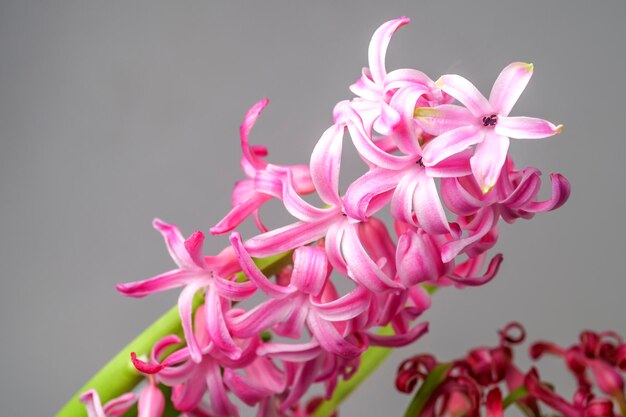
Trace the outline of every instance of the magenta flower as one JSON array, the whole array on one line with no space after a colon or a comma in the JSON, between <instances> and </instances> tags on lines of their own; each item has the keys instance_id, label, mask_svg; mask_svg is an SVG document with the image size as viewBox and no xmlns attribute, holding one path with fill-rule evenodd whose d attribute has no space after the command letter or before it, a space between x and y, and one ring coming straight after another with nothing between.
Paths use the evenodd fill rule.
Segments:
<instances>
[{"instance_id":1,"label":"magenta flower","mask_svg":"<svg viewBox=\"0 0 626 417\"><path fill-rule=\"evenodd\" d=\"M199 290L205 291L206 317L207 330L214 345L228 356L236 360L241 354L241 350L233 340L224 320L224 312L230 308L230 302L245 300L256 291L256 286L250 282L239 283L231 279L222 278L232 276L239 268L232 250L226 250L216 257L203 257L202 250L204 235L200 232L196 232L185 241L177 227L155 219L153 225L163 235L168 249L178 268L152 278L143 281L121 284L115 286L122 294L133 297L140 297L178 287L185 286L179 297L178 304L185 338L189 346L191 358L196 362L200 362L202 356L200 347L193 332L192 317L192 299Z\"/></svg>"},{"instance_id":2,"label":"magenta flower","mask_svg":"<svg viewBox=\"0 0 626 417\"><path fill-rule=\"evenodd\" d=\"M523 117L509 117L510 112L531 78L534 65L517 62L509 65L502 71L494 84L488 101L470 81L458 75L450 74L442 76L436 83L440 88L463 104L465 108L454 105L444 105L433 108L417 109L416 113L420 118L424 129L430 133L439 135L425 151L423 161L426 166L434 165L454 154L462 151L473 145L477 145L474 155L471 160L472 171L484 194L488 193L496 183L506 158L509 145L509 138L526 139L536 139L548 137L561 132L562 128L542 119Z\"/></svg>"},{"instance_id":3,"label":"magenta flower","mask_svg":"<svg viewBox=\"0 0 626 417\"><path fill-rule=\"evenodd\" d=\"M87 391L80 396L80 401L84 403L89 417L117 417L121 416L134 405L137 399L134 393L127 393L115 398L108 402L103 406L97 391L92 389Z\"/></svg>"}]
</instances>

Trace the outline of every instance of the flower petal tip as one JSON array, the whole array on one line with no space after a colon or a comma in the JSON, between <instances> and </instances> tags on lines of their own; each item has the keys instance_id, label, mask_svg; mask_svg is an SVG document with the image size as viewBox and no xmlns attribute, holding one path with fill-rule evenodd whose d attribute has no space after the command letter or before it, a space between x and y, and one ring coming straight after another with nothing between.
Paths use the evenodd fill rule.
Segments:
<instances>
[{"instance_id":1,"label":"flower petal tip","mask_svg":"<svg viewBox=\"0 0 626 417\"><path fill-rule=\"evenodd\" d=\"M564 126L561 124L555 127L555 133L558 134L562 133Z\"/></svg>"}]
</instances>

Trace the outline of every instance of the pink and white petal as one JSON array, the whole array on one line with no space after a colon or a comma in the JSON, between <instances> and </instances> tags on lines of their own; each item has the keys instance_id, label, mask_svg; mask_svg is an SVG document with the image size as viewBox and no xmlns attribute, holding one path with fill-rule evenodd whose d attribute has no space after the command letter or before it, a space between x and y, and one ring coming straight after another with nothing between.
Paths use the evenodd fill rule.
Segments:
<instances>
[{"instance_id":1,"label":"pink and white petal","mask_svg":"<svg viewBox=\"0 0 626 417\"><path fill-rule=\"evenodd\" d=\"M361 242L357 232L356 225L350 227L346 227L345 232L344 239L342 243L342 252L347 264L348 274L352 279L358 282L374 292L381 292L401 289L404 287L399 283L394 281L384 273L378 265L374 262L366 251Z\"/></svg>"},{"instance_id":2,"label":"pink and white petal","mask_svg":"<svg viewBox=\"0 0 626 417\"><path fill-rule=\"evenodd\" d=\"M192 305L194 296L199 289L203 288L207 284L200 282L193 282L186 286L180 294L178 300L178 308L185 339L189 348L190 358L196 363L200 363L202 360L202 354L195 335L192 322L193 309Z\"/></svg>"},{"instance_id":3,"label":"pink and white petal","mask_svg":"<svg viewBox=\"0 0 626 417\"><path fill-rule=\"evenodd\" d=\"M455 178L446 178L441 180L441 195L446 207L454 213L461 216L468 216L477 212L481 207L486 206L484 202L477 198L461 184L459 180Z\"/></svg>"},{"instance_id":4,"label":"pink and white petal","mask_svg":"<svg viewBox=\"0 0 626 417\"><path fill-rule=\"evenodd\" d=\"M400 114L392 107L388 104L383 101L380 105L379 116L374 120L373 129L382 135L390 135L396 127L400 121Z\"/></svg>"},{"instance_id":5,"label":"pink and white petal","mask_svg":"<svg viewBox=\"0 0 626 417\"><path fill-rule=\"evenodd\" d=\"M494 212L494 209L488 207L479 211L473 221L478 223L477 227L471 231L470 235L464 238L449 242L443 245L442 250L442 261L445 263L451 262L455 257L466 249L470 245L477 242L491 231L491 230L497 223L498 219Z\"/></svg>"},{"instance_id":6,"label":"pink and white petal","mask_svg":"<svg viewBox=\"0 0 626 417\"><path fill-rule=\"evenodd\" d=\"M295 304L292 299L288 298L279 300L275 299L271 299L264 302L247 312L229 319L229 328L234 336L242 338L247 338L255 336L284 320L291 314L295 308L300 308L301 306Z\"/></svg>"},{"instance_id":7,"label":"pink and white petal","mask_svg":"<svg viewBox=\"0 0 626 417\"><path fill-rule=\"evenodd\" d=\"M260 270L249 255L241 241L241 238L238 232L233 232L230 237L230 240L236 253L244 273L248 278L252 282L264 293L271 298L283 298L289 294L293 293L294 289L288 287L277 285L269 281L268 279Z\"/></svg>"},{"instance_id":8,"label":"pink and white petal","mask_svg":"<svg viewBox=\"0 0 626 417\"><path fill-rule=\"evenodd\" d=\"M340 201L338 187L342 150L343 136L345 128L343 125L334 124L324 132L315 147L311 155L310 164L311 177L317 192L325 203L332 205L339 205Z\"/></svg>"},{"instance_id":9,"label":"pink and white petal","mask_svg":"<svg viewBox=\"0 0 626 417\"><path fill-rule=\"evenodd\" d=\"M433 166L454 155L464 151L472 145L479 144L485 139L485 135L484 130L476 126L470 125L451 130L438 136L425 145L423 152L423 157L422 162L427 166Z\"/></svg>"},{"instance_id":10,"label":"pink and white petal","mask_svg":"<svg viewBox=\"0 0 626 417\"><path fill-rule=\"evenodd\" d=\"M375 101L379 100L382 94L382 86L378 86L372 79L371 73L367 67L363 67L362 70L362 74L360 78L356 82L349 86L350 91L356 95L367 100Z\"/></svg>"},{"instance_id":11,"label":"pink and white petal","mask_svg":"<svg viewBox=\"0 0 626 417\"><path fill-rule=\"evenodd\" d=\"M496 80L493 86L490 94L489 101L498 114L502 116L508 116L508 115L526 87L533 73L533 65L521 62L514 62L503 69Z\"/></svg>"},{"instance_id":12,"label":"pink and white petal","mask_svg":"<svg viewBox=\"0 0 626 417\"><path fill-rule=\"evenodd\" d=\"M414 342L428 332L428 323L424 322L416 325L404 334L398 334L390 336L385 336L367 333L369 345L388 347L401 347L406 346Z\"/></svg>"},{"instance_id":13,"label":"pink and white petal","mask_svg":"<svg viewBox=\"0 0 626 417\"><path fill-rule=\"evenodd\" d=\"M254 282L249 281L243 282L239 282L232 280L224 279L218 276L215 276L213 282L219 295L227 300L240 301L246 300L256 292L257 286Z\"/></svg>"},{"instance_id":14,"label":"pink and white petal","mask_svg":"<svg viewBox=\"0 0 626 417\"><path fill-rule=\"evenodd\" d=\"M328 230L324 242L325 249L328 259L328 260L333 268L342 275L347 276L347 266L341 250L341 247L343 239L346 222L340 221L331 225Z\"/></svg>"},{"instance_id":15,"label":"pink and white petal","mask_svg":"<svg viewBox=\"0 0 626 417\"><path fill-rule=\"evenodd\" d=\"M265 398L271 395L273 393L264 387L253 384L245 377L239 374L232 369L225 369L223 377L224 384L235 394L235 396L249 406L253 406Z\"/></svg>"},{"instance_id":16,"label":"pink and white petal","mask_svg":"<svg viewBox=\"0 0 626 417\"><path fill-rule=\"evenodd\" d=\"M397 185L391 200L390 207L391 214L396 220L416 226L416 223L413 214L413 195L415 194L415 190L419 182L419 178L418 175L406 175L402 177Z\"/></svg>"},{"instance_id":17,"label":"pink and white petal","mask_svg":"<svg viewBox=\"0 0 626 417\"><path fill-rule=\"evenodd\" d=\"M254 237L245 242L244 246L251 256L260 257L265 257L281 253L307 244L315 241L325 236L327 230L336 220L336 216L332 215L325 219L320 221L311 223L303 222L298 222L272 230Z\"/></svg>"},{"instance_id":18,"label":"pink and white petal","mask_svg":"<svg viewBox=\"0 0 626 417\"><path fill-rule=\"evenodd\" d=\"M308 342L295 344L279 343L266 343L260 346L257 350L257 354L260 356L267 356L267 357L288 362L304 362L315 358L320 355L323 351L318 341L314 339Z\"/></svg>"},{"instance_id":19,"label":"pink and white petal","mask_svg":"<svg viewBox=\"0 0 626 417\"><path fill-rule=\"evenodd\" d=\"M96 390L92 389L84 393L79 397L80 401L84 403L89 417L106 417L98 394Z\"/></svg>"},{"instance_id":20,"label":"pink and white petal","mask_svg":"<svg viewBox=\"0 0 626 417\"><path fill-rule=\"evenodd\" d=\"M418 223L427 233L434 234L445 234L451 232L446 216L445 212L441 203L434 179L427 176L422 171L418 175L418 181L413 198L413 207Z\"/></svg>"},{"instance_id":21,"label":"pink and white petal","mask_svg":"<svg viewBox=\"0 0 626 417\"><path fill-rule=\"evenodd\" d=\"M311 332L322 348L328 352L339 356L343 358L350 359L358 357L364 349L349 342L339 333L334 324L323 319L314 313L311 313L307 319L307 323Z\"/></svg>"},{"instance_id":22,"label":"pink and white petal","mask_svg":"<svg viewBox=\"0 0 626 417\"><path fill-rule=\"evenodd\" d=\"M473 174L480 187L483 194L487 194L495 185L500 175L500 173L506 159L510 141L508 137L489 132L485 137L484 141L477 145L474 155L470 160Z\"/></svg>"},{"instance_id":23,"label":"pink and white petal","mask_svg":"<svg viewBox=\"0 0 626 417\"><path fill-rule=\"evenodd\" d=\"M315 191L315 186L312 180L310 169L309 165L293 165L286 167L290 170L292 177L293 185L295 189L298 194L307 194L311 193Z\"/></svg>"},{"instance_id":24,"label":"pink and white petal","mask_svg":"<svg viewBox=\"0 0 626 417\"><path fill-rule=\"evenodd\" d=\"M280 177L282 184L282 200L284 205L288 212L299 220L307 222L314 222L332 212L333 208L320 209L311 205L300 197L294 189L290 171L274 166L268 166L268 171L270 170L275 173Z\"/></svg>"},{"instance_id":25,"label":"pink and white petal","mask_svg":"<svg viewBox=\"0 0 626 417\"><path fill-rule=\"evenodd\" d=\"M259 208L267 201L271 199L270 195L258 193L254 197L239 204L233 207L225 217L214 226L210 228L210 232L214 235L223 234L233 230L242 223L245 219Z\"/></svg>"},{"instance_id":26,"label":"pink and white petal","mask_svg":"<svg viewBox=\"0 0 626 417\"><path fill-rule=\"evenodd\" d=\"M415 69L397 69L390 72L386 76L384 82L384 88L385 92L396 89L402 88L408 86L422 86L426 89L426 93L429 93L435 87L435 83L427 75L420 71Z\"/></svg>"},{"instance_id":27,"label":"pink and white petal","mask_svg":"<svg viewBox=\"0 0 626 417\"><path fill-rule=\"evenodd\" d=\"M137 398L135 394L131 392L129 392L111 400L106 403L103 408L105 415L109 417L117 417L121 416L127 412L136 402Z\"/></svg>"},{"instance_id":28,"label":"pink and white petal","mask_svg":"<svg viewBox=\"0 0 626 417\"><path fill-rule=\"evenodd\" d=\"M291 278L291 285L298 289L301 293L310 294L314 296L319 295L326 283L329 274L328 267L328 261L324 249L318 247L304 246L296 249L293 256L294 263Z\"/></svg>"},{"instance_id":29,"label":"pink and white petal","mask_svg":"<svg viewBox=\"0 0 626 417\"><path fill-rule=\"evenodd\" d=\"M368 217L367 213L371 202L374 198L395 188L399 182L406 174L405 170L390 170L379 168L374 168L353 182L346 191L344 198L344 209L347 215L354 219L362 221L366 221Z\"/></svg>"},{"instance_id":30,"label":"pink and white petal","mask_svg":"<svg viewBox=\"0 0 626 417\"><path fill-rule=\"evenodd\" d=\"M299 305L285 319L285 320L277 324L273 327L273 331L279 336L297 340L301 338L305 322L309 312L308 298L306 294L299 294L294 301L294 305Z\"/></svg>"},{"instance_id":31,"label":"pink and white petal","mask_svg":"<svg viewBox=\"0 0 626 417\"><path fill-rule=\"evenodd\" d=\"M299 402L304 394L305 394L313 383L321 363L321 358L317 358L310 361L303 363L297 365L297 371L287 396L281 404L279 410L284 412Z\"/></svg>"},{"instance_id":32,"label":"pink and white petal","mask_svg":"<svg viewBox=\"0 0 626 417\"><path fill-rule=\"evenodd\" d=\"M249 145L248 140L249 133L256 122L260 114L270 101L266 98L264 98L251 107L246 113L242 124L240 127L240 137L242 152L251 165L258 170L265 167L266 163L260 159Z\"/></svg>"},{"instance_id":33,"label":"pink and white petal","mask_svg":"<svg viewBox=\"0 0 626 417\"><path fill-rule=\"evenodd\" d=\"M287 388L287 382L286 373L275 364L274 361L269 358L261 358L257 357L245 370L247 376L250 381L260 386L273 393L281 393Z\"/></svg>"},{"instance_id":34,"label":"pink and white petal","mask_svg":"<svg viewBox=\"0 0 626 417\"><path fill-rule=\"evenodd\" d=\"M351 108L347 106L346 111L346 123L353 143L362 158L377 166L388 169L400 169L410 163L413 163L414 156L407 156L401 157L389 154L378 147L373 141L370 134L366 133L361 117Z\"/></svg>"},{"instance_id":35,"label":"pink and white petal","mask_svg":"<svg viewBox=\"0 0 626 417\"><path fill-rule=\"evenodd\" d=\"M471 170L470 159L473 154L473 149L466 149L466 150L455 154L447 158L432 166L426 166L425 169L426 175L433 178L456 178L471 175Z\"/></svg>"},{"instance_id":36,"label":"pink and white petal","mask_svg":"<svg viewBox=\"0 0 626 417\"><path fill-rule=\"evenodd\" d=\"M499 254L492 258L489 264L485 273L481 276L460 276L454 273L446 275L447 277L461 287L466 286L480 286L485 284L489 282L496 276L501 263L503 259L503 255Z\"/></svg>"},{"instance_id":37,"label":"pink and white petal","mask_svg":"<svg viewBox=\"0 0 626 417\"><path fill-rule=\"evenodd\" d=\"M441 256L440 251L435 244L430 235L421 230L416 231L418 232L408 231L401 235L398 241L395 259L400 281L405 287L410 288L422 282L435 280L445 273L445 266L441 261Z\"/></svg>"},{"instance_id":38,"label":"pink and white petal","mask_svg":"<svg viewBox=\"0 0 626 417\"><path fill-rule=\"evenodd\" d=\"M172 258L180 268L185 268L190 269L198 267L186 249L184 244L185 240L177 226L164 222L156 217L153 221L153 227L161 233L165 241L168 250Z\"/></svg>"},{"instance_id":39,"label":"pink and white petal","mask_svg":"<svg viewBox=\"0 0 626 417\"><path fill-rule=\"evenodd\" d=\"M478 119L466 108L461 106L449 104L446 104L431 108L427 107L422 107L414 109L413 113L422 129L428 133L437 136L454 129L465 126L476 125Z\"/></svg>"},{"instance_id":40,"label":"pink and white petal","mask_svg":"<svg viewBox=\"0 0 626 417\"><path fill-rule=\"evenodd\" d=\"M227 326L224 317L222 309L222 301L216 289L211 286L207 292L205 307L205 325L211 341L224 355L231 359L235 360L241 357L242 353L242 349L235 344Z\"/></svg>"},{"instance_id":41,"label":"pink and white petal","mask_svg":"<svg viewBox=\"0 0 626 417\"><path fill-rule=\"evenodd\" d=\"M126 296L138 298L155 293L191 284L193 282L202 281L205 277L206 273L202 271L182 269L175 269L154 277L150 278L146 280L127 283L122 283L116 284L116 290Z\"/></svg>"},{"instance_id":42,"label":"pink and white petal","mask_svg":"<svg viewBox=\"0 0 626 417\"><path fill-rule=\"evenodd\" d=\"M397 143L400 150L407 154L417 156L421 155L421 150L419 143L415 118L415 107L417 102L424 94L428 93L427 87L419 84L417 85L409 85L397 91L393 96L389 104L398 111L401 117L400 121L397 125L393 133L393 137Z\"/></svg>"},{"instance_id":43,"label":"pink and white petal","mask_svg":"<svg viewBox=\"0 0 626 417\"><path fill-rule=\"evenodd\" d=\"M149 383L143 390L139 397L138 406L138 417L162 417L165 406L165 399L163 394L159 388L153 383Z\"/></svg>"},{"instance_id":44,"label":"pink and white petal","mask_svg":"<svg viewBox=\"0 0 626 417\"><path fill-rule=\"evenodd\" d=\"M312 298L310 302L316 313L321 319L329 321L345 321L353 318L359 315L369 307L372 294L363 286L358 286L354 290L336 300L324 303L321 303Z\"/></svg>"},{"instance_id":45,"label":"pink and white petal","mask_svg":"<svg viewBox=\"0 0 626 417\"><path fill-rule=\"evenodd\" d=\"M504 168L501 173L503 178L505 181L500 181L499 184L510 185L511 189L504 192L505 198L500 203L505 206L515 209L522 208L536 197L540 189L541 185L540 172L535 169L524 169L522 175L514 189L513 185L510 181L506 181L508 179ZM498 191L500 191L500 187L498 187Z\"/></svg>"},{"instance_id":46,"label":"pink and white petal","mask_svg":"<svg viewBox=\"0 0 626 417\"><path fill-rule=\"evenodd\" d=\"M561 133L563 129L562 125L557 126L547 120L529 117L499 117L494 130L499 135L517 139L539 139L549 137Z\"/></svg>"},{"instance_id":47,"label":"pink and white petal","mask_svg":"<svg viewBox=\"0 0 626 417\"><path fill-rule=\"evenodd\" d=\"M495 112L493 107L489 102L470 81L463 77L455 74L448 74L440 77L436 84L443 91L453 97L461 103L476 117L481 117Z\"/></svg>"},{"instance_id":48,"label":"pink and white petal","mask_svg":"<svg viewBox=\"0 0 626 417\"><path fill-rule=\"evenodd\" d=\"M195 231L191 236L184 241L184 246L194 263L196 265L201 268L205 268L206 266L204 258L202 251L205 237L201 231Z\"/></svg>"},{"instance_id":49,"label":"pink and white petal","mask_svg":"<svg viewBox=\"0 0 626 417\"><path fill-rule=\"evenodd\" d=\"M215 361L211 360L207 367L205 376L206 378L206 385L208 388L208 393L210 400L210 407L213 414L217 417L235 417L239 415L237 409L228 397L222 378L220 365Z\"/></svg>"},{"instance_id":50,"label":"pink and white petal","mask_svg":"<svg viewBox=\"0 0 626 417\"><path fill-rule=\"evenodd\" d=\"M375 32L369 45L368 54L369 68L371 72L372 78L376 84L381 85L383 84L386 74L385 61L386 52L390 41L393 35L398 28L409 23L410 19L406 17L402 17L387 22L380 26Z\"/></svg>"},{"instance_id":51,"label":"pink and white petal","mask_svg":"<svg viewBox=\"0 0 626 417\"><path fill-rule=\"evenodd\" d=\"M534 202L525 207L524 210L532 213L549 211L554 210L562 206L568 199L571 192L571 187L569 182L562 174L551 174L552 188L552 195L550 199L542 202Z\"/></svg>"}]
</instances>

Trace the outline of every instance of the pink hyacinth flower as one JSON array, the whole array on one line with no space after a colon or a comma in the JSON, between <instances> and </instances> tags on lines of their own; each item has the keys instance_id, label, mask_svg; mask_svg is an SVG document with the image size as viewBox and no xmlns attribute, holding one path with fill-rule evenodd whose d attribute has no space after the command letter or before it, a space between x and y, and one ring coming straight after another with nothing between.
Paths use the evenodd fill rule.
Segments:
<instances>
[{"instance_id":1,"label":"pink hyacinth flower","mask_svg":"<svg viewBox=\"0 0 626 417\"><path fill-rule=\"evenodd\" d=\"M450 74L442 76L436 83L439 87L463 104L465 108L454 105L444 105L429 109L417 109L416 114L421 118L423 129L435 135L439 135L425 151L423 162L428 166L436 164L454 154L462 151L473 145L477 145L471 164L473 173L480 186L481 191L486 194L492 189L496 182L506 158L509 145L509 138L526 139L536 139L548 137L561 132L562 126L556 126L548 121L541 119L526 117L509 117L510 112L532 76L533 65L520 62L515 62L506 67L500 74L493 86L488 101L470 81L458 75Z\"/></svg>"},{"instance_id":2,"label":"pink hyacinth flower","mask_svg":"<svg viewBox=\"0 0 626 417\"><path fill-rule=\"evenodd\" d=\"M272 198L274 194L261 191L257 185L259 181L263 182L267 174L266 169L268 164L262 157L267 156L267 150L263 147L249 145L248 137L261 112L269 104L269 99L263 99L249 109L240 128L241 147L243 155L241 161L241 166L248 179L237 182L232 197L232 209L221 221L210 229L212 234L222 234L231 231L252 214L257 225L262 231L267 231L260 220L258 210L265 202ZM293 184L297 193L306 194L313 192L314 188L307 165L294 165L283 167L291 171L293 178Z\"/></svg>"},{"instance_id":3,"label":"pink hyacinth flower","mask_svg":"<svg viewBox=\"0 0 626 417\"><path fill-rule=\"evenodd\" d=\"M193 331L192 318L192 303L194 295L200 290L205 291L206 307L206 320L207 330L215 346L234 360L241 355L241 350L233 340L228 330L224 317L224 311L230 308L230 301L244 301L256 291L256 286L250 282L239 283L222 276L232 276L239 268L232 250L226 250L216 257L203 257L202 250L204 235L200 232L195 232L189 239L185 240L177 227L155 219L153 225L162 234L170 253L178 268L152 278L142 281L120 284L115 287L123 294L132 297L140 297L178 287L185 286L179 297L178 304L185 338L189 346L191 357L196 363L201 361L201 350Z\"/></svg>"}]
</instances>

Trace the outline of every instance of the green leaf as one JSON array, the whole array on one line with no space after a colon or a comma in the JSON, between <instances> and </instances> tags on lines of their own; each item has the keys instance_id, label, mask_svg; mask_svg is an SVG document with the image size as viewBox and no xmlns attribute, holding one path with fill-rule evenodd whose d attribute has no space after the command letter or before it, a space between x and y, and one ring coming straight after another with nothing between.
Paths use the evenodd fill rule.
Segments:
<instances>
[{"instance_id":1,"label":"green leaf","mask_svg":"<svg viewBox=\"0 0 626 417\"><path fill-rule=\"evenodd\" d=\"M528 395L528 390L527 392L526 388L522 385L512 391L504 398L503 403L503 409L509 408L508 407L512 404L517 402L517 401L522 399Z\"/></svg>"},{"instance_id":2,"label":"green leaf","mask_svg":"<svg viewBox=\"0 0 626 417\"><path fill-rule=\"evenodd\" d=\"M453 363L442 363L436 365L426 378L416 393L408 407L403 417L419 417L429 399L430 399L433 393L441 384L445 379L446 375L452 364Z\"/></svg>"}]
</instances>

